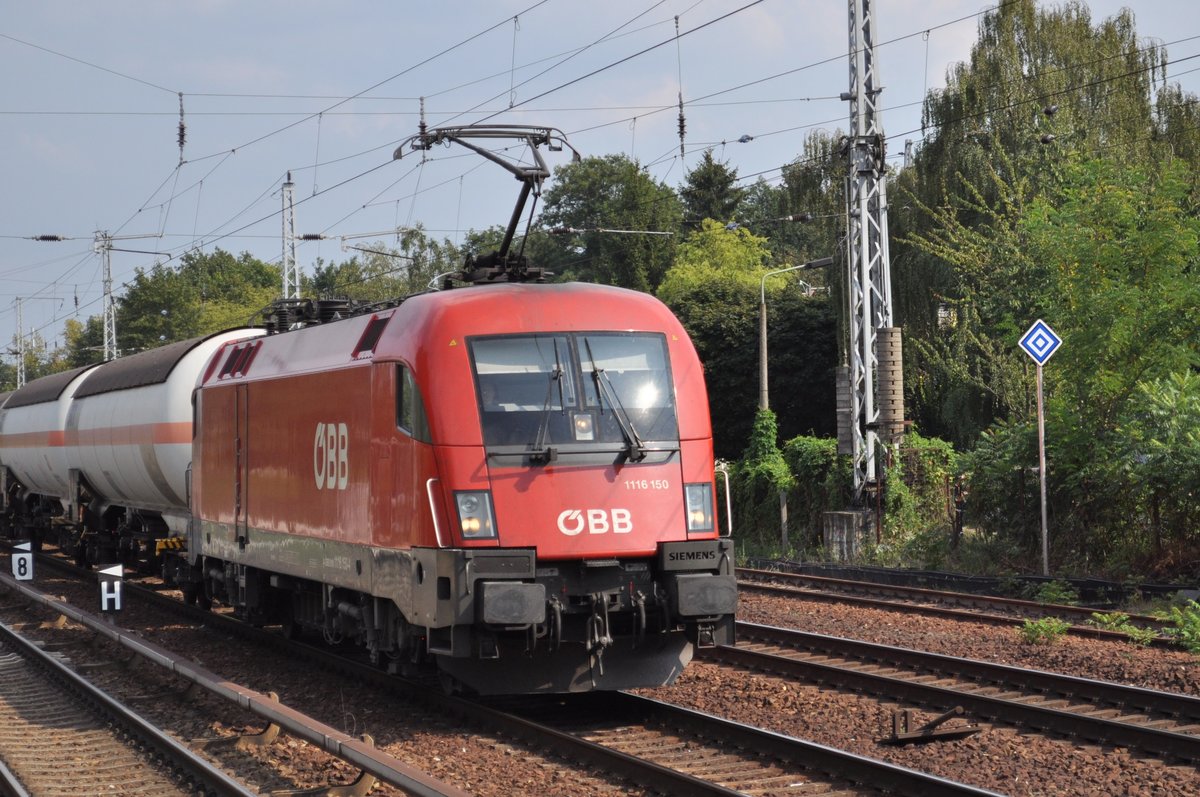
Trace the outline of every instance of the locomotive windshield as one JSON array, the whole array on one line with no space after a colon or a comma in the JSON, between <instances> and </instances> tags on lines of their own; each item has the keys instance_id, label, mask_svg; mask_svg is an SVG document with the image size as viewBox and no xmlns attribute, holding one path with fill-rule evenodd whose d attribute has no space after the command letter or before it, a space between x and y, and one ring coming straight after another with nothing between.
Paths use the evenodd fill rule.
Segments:
<instances>
[{"instance_id":1,"label":"locomotive windshield","mask_svg":"<svg viewBox=\"0 0 1200 797\"><path fill-rule=\"evenodd\" d=\"M624 452L626 458L638 461L650 452L679 444L673 388L665 339L661 334L633 333L572 333L476 338L470 341L485 445L547 461L562 453L604 450Z\"/></svg>"}]
</instances>

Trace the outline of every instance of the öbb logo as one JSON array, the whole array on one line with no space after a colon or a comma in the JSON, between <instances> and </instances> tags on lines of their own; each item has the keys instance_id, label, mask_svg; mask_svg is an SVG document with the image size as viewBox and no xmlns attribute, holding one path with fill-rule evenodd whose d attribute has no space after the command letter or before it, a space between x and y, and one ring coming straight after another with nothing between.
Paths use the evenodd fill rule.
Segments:
<instances>
[{"instance_id":1,"label":"\u00f6bb logo","mask_svg":"<svg viewBox=\"0 0 1200 797\"><path fill-rule=\"evenodd\" d=\"M560 513L557 519L557 525L560 532L568 536L577 536L586 528L589 534L602 534L611 531L618 534L630 533L632 529L631 512L626 509L614 508L611 512L601 509L567 509Z\"/></svg>"},{"instance_id":2,"label":"\u00f6bb logo","mask_svg":"<svg viewBox=\"0 0 1200 797\"><path fill-rule=\"evenodd\" d=\"M318 423L316 427L313 455L314 475L317 489L330 489L345 490L348 483L348 426L344 423Z\"/></svg>"}]
</instances>

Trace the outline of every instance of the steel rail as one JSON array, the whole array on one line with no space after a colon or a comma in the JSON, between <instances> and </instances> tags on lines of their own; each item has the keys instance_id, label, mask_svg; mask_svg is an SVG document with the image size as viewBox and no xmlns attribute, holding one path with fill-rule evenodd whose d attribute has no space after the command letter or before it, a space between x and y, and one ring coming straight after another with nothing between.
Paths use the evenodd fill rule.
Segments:
<instances>
[{"instance_id":1,"label":"steel rail","mask_svg":"<svg viewBox=\"0 0 1200 797\"><path fill-rule=\"evenodd\" d=\"M235 780L182 744L156 727L134 711L111 697L89 681L26 638L9 625L0 622L0 637L22 656L88 702L132 736L161 755L168 766L178 771L211 794L251 797L258 793Z\"/></svg>"},{"instance_id":2,"label":"steel rail","mask_svg":"<svg viewBox=\"0 0 1200 797\"><path fill-rule=\"evenodd\" d=\"M703 650L700 657L742 667L777 672L794 678L856 690L947 710L957 706L978 717L1102 743L1133 748L1156 756L1174 758L1194 764L1200 762L1200 736L1026 702L1030 693L1086 701L1088 708L1120 709L1126 716L1143 712L1184 725L1200 721L1200 698L967 659L741 622L737 623L737 632L742 648L724 647ZM943 675L970 681L970 687L979 687L982 681L1026 691L1019 699L1010 699L912 680L928 674ZM776 646L788 652L849 659L872 666L909 669L910 675L870 672L843 665L801 659L745 647L755 643Z\"/></svg>"},{"instance_id":3,"label":"steel rail","mask_svg":"<svg viewBox=\"0 0 1200 797\"><path fill-rule=\"evenodd\" d=\"M990 795L994 792L860 755L707 714L652 698L622 692L603 696L615 709L642 712L663 723L690 728L699 734L770 756L794 766L827 772L859 785L900 794L919 794L925 797L949 797L953 795Z\"/></svg>"},{"instance_id":4,"label":"steel rail","mask_svg":"<svg viewBox=\"0 0 1200 797\"><path fill-rule=\"evenodd\" d=\"M477 702L445 694L436 686L395 676L340 655L255 628L237 619L184 604L178 600L143 586L126 582L128 593L161 609L181 614L220 632L266 644L290 655L302 655L321 668L347 675L373 687L419 704L442 716L449 716L505 734L568 760L585 762L662 794L686 794L701 797L736 797L739 792L635 756L630 755ZM44 557L47 564L64 572L92 574L54 557Z\"/></svg>"},{"instance_id":5,"label":"steel rail","mask_svg":"<svg viewBox=\"0 0 1200 797\"><path fill-rule=\"evenodd\" d=\"M757 592L802 600L829 602L836 601L858 606L883 610L1008 626L1020 626L1027 618L1008 615L1000 615L924 604L908 603L850 594L763 583L738 579L738 589L742 592ZM1091 626L1071 625L1067 632L1074 636L1125 642L1131 641L1129 635L1123 632ZM1058 616L1057 609L1062 608L1081 613L1080 607L1062 607L1035 603L1030 605L1037 608L1029 613L1040 617ZM1170 648L1176 647L1172 640L1162 637L1154 637L1148 644L1155 647ZM885 586L885 589L904 590L908 588ZM805 580L824 577L800 576ZM956 596L962 593L947 593ZM772 577L779 575L771 572Z\"/></svg>"},{"instance_id":6,"label":"steel rail","mask_svg":"<svg viewBox=\"0 0 1200 797\"><path fill-rule=\"evenodd\" d=\"M1005 597L872 582L806 574L748 568L737 568L737 576L760 580L771 579L796 583L805 583L832 590L857 594L890 596L904 599L934 601L988 609L1008 609L1026 616L1068 616L1087 621L1095 614L1112 614L1112 611L1072 605L1054 604ZM1149 615L1124 613L1130 622L1158 630L1163 626L1162 620Z\"/></svg>"},{"instance_id":7,"label":"steel rail","mask_svg":"<svg viewBox=\"0 0 1200 797\"><path fill-rule=\"evenodd\" d=\"M375 748L366 741L353 737L272 699L266 695L230 682L190 661L178 657L170 651L68 604L56 600L0 572L0 584L87 627L92 631L168 671L277 725L288 733L304 740L415 797L469 797L466 792L436 779ZM65 568L71 566L55 563Z\"/></svg>"}]
</instances>

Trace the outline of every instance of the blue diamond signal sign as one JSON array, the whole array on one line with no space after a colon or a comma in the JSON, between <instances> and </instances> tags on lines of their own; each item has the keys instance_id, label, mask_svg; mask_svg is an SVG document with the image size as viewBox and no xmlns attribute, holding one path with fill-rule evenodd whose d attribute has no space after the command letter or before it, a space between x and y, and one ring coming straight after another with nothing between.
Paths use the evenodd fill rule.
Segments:
<instances>
[{"instance_id":1,"label":"blue diamond signal sign","mask_svg":"<svg viewBox=\"0 0 1200 797\"><path fill-rule=\"evenodd\" d=\"M1020 341L1020 346L1039 366L1044 364L1060 346L1062 341L1046 323L1039 319L1027 331Z\"/></svg>"}]
</instances>

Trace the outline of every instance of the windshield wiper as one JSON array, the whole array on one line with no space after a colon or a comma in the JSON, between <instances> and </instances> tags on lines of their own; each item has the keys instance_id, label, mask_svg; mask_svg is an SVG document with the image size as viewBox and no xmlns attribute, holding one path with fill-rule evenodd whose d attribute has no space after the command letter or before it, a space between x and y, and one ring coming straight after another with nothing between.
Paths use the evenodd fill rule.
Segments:
<instances>
[{"instance_id":1,"label":"windshield wiper","mask_svg":"<svg viewBox=\"0 0 1200 797\"><path fill-rule=\"evenodd\" d=\"M536 463L547 464L557 459L557 449L546 444L546 438L552 406L552 400L553 387L557 382L559 397L559 406L565 414L565 401L563 383L563 371L556 340L554 347L556 362L554 371L550 373L541 419L530 458L531 462Z\"/></svg>"},{"instance_id":2,"label":"windshield wiper","mask_svg":"<svg viewBox=\"0 0 1200 797\"><path fill-rule=\"evenodd\" d=\"M601 413L603 413L603 397L607 395L615 419L627 443L627 458L636 462L643 460L647 454L646 447L628 416L605 370L599 367L592 352L589 339L585 337L584 342L592 368L593 379L596 384Z\"/></svg>"}]
</instances>

